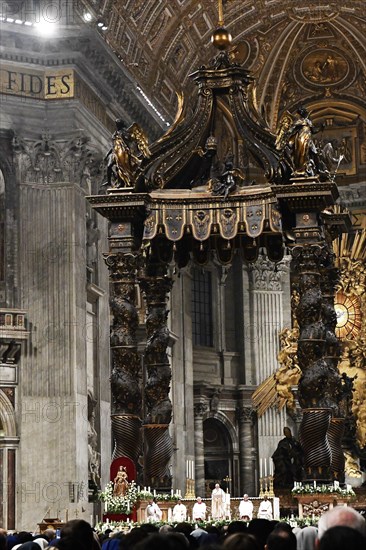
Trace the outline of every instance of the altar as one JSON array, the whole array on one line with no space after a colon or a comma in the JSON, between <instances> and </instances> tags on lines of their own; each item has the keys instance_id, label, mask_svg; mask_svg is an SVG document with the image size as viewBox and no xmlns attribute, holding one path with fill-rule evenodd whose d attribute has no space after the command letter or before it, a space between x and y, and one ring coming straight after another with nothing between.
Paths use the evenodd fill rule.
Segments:
<instances>
[{"instance_id":1,"label":"altar","mask_svg":"<svg viewBox=\"0 0 366 550\"><path fill-rule=\"evenodd\" d=\"M293 495L298 503L298 517L301 519L305 518L318 519L324 513L336 506L348 506L349 502L355 499L350 495L342 495L335 493L313 493L311 494Z\"/></svg>"}]
</instances>

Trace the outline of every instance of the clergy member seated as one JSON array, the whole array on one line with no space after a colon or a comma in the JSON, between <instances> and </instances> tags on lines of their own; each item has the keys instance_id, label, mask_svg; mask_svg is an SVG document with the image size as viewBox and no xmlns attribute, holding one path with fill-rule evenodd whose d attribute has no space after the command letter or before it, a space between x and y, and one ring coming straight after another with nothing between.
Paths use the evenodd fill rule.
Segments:
<instances>
[{"instance_id":1,"label":"clergy member seated","mask_svg":"<svg viewBox=\"0 0 366 550\"><path fill-rule=\"evenodd\" d=\"M249 500L248 494L244 494L243 499L240 503L239 506L239 516L241 520L246 521L251 521L253 517L253 505L252 501Z\"/></svg>"},{"instance_id":2,"label":"clergy member seated","mask_svg":"<svg viewBox=\"0 0 366 550\"><path fill-rule=\"evenodd\" d=\"M268 499L267 495L264 495L264 499L260 504L258 511L257 518L263 519L272 520L273 518L272 504L271 503Z\"/></svg>"},{"instance_id":3,"label":"clergy member seated","mask_svg":"<svg viewBox=\"0 0 366 550\"><path fill-rule=\"evenodd\" d=\"M204 521L206 517L206 504L203 502L201 497L197 497L196 502L193 507L192 512L192 517L193 521Z\"/></svg>"},{"instance_id":4,"label":"clergy member seated","mask_svg":"<svg viewBox=\"0 0 366 550\"><path fill-rule=\"evenodd\" d=\"M178 523L186 521L187 515L187 511L186 506L182 503L181 499L179 499L173 509L172 518L173 521Z\"/></svg>"},{"instance_id":5,"label":"clergy member seated","mask_svg":"<svg viewBox=\"0 0 366 550\"><path fill-rule=\"evenodd\" d=\"M158 505L155 501L154 499L150 499L148 504L146 508L146 518L147 522L152 523L161 521L162 517L162 512Z\"/></svg>"}]
</instances>

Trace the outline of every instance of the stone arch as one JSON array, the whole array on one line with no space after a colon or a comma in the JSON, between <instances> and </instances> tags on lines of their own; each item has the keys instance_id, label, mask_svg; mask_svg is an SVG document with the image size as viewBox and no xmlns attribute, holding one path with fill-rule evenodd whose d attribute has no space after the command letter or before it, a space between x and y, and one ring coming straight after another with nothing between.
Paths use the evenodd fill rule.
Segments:
<instances>
[{"instance_id":1,"label":"stone arch","mask_svg":"<svg viewBox=\"0 0 366 550\"><path fill-rule=\"evenodd\" d=\"M4 392L0 389L0 422L4 431L4 437L16 437L16 431L15 412L13 406L8 398Z\"/></svg>"},{"instance_id":2,"label":"stone arch","mask_svg":"<svg viewBox=\"0 0 366 550\"><path fill-rule=\"evenodd\" d=\"M234 446L237 438L234 436L227 418L221 413L216 412L206 416L203 421L204 462L205 476L205 494L209 497L216 481L220 483L224 490L231 485L223 481L228 475L231 480L233 478L234 464Z\"/></svg>"},{"instance_id":3,"label":"stone arch","mask_svg":"<svg viewBox=\"0 0 366 550\"><path fill-rule=\"evenodd\" d=\"M219 422L223 424L229 433L231 440L233 448L233 452L239 452L239 441L236 428L229 418L221 411L217 411L213 412L208 412L203 418L203 422L209 418L216 418Z\"/></svg>"}]
</instances>

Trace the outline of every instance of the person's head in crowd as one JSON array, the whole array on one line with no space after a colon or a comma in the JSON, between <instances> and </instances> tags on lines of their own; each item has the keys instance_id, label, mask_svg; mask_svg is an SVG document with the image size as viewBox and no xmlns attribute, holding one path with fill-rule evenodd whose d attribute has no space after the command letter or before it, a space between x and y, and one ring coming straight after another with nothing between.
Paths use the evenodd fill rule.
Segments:
<instances>
[{"instance_id":1,"label":"person's head in crowd","mask_svg":"<svg viewBox=\"0 0 366 550\"><path fill-rule=\"evenodd\" d=\"M139 528L135 528L124 536L122 538L120 541L120 550L127 550L134 549L137 544L145 539L148 535L145 531L138 527Z\"/></svg>"},{"instance_id":2,"label":"person's head in crowd","mask_svg":"<svg viewBox=\"0 0 366 550\"><path fill-rule=\"evenodd\" d=\"M353 528L345 526L336 526L328 529L323 535L319 542L318 549L321 550L343 550L347 549L354 550L365 550L366 546L366 538L361 533L361 532Z\"/></svg>"},{"instance_id":3,"label":"person's head in crowd","mask_svg":"<svg viewBox=\"0 0 366 550\"><path fill-rule=\"evenodd\" d=\"M318 529L313 526L307 526L303 528L298 530L297 530L295 535L297 540L297 550L314 550L315 544L318 534Z\"/></svg>"},{"instance_id":4,"label":"person's head in crowd","mask_svg":"<svg viewBox=\"0 0 366 550\"><path fill-rule=\"evenodd\" d=\"M233 521L228 525L227 530L227 536L228 536L235 533L247 533L248 529L247 527L247 523L245 521L241 521L237 520L238 521Z\"/></svg>"},{"instance_id":5,"label":"person's head in crowd","mask_svg":"<svg viewBox=\"0 0 366 550\"><path fill-rule=\"evenodd\" d=\"M288 522L282 521L273 520L271 523L273 525L273 529L279 531L279 530L284 531L288 531L286 532L293 533L292 528Z\"/></svg>"},{"instance_id":6,"label":"person's head in crowd","mask_svg":"<svg viewBox=\"0 0 366 550\"><path fill-rule=\"evenodd\" d=\"M159 529L157 526L152 523L145 523L140 526L140 528L147 534L154 534L158 533Z\"/></svg>"},{"instance_id":7,"label":"person's head in crowd","mask_svg":"<svg viewBox=\"0 0 366 550\"><path fill-rule=\"evenodd\" d=\"M175 526L174 530L177 532L183 533L187 538L192 531L192 526L190 523L186 522L180 522Z\"/></svg>"},{"instance_id":8,"label":"person's head in crowd","mask_svg":"<svg viewBox=\"0 0 366 550\"><path fill-rule=\"evenodd\" d=\"M159 533L165 535L163 534L168 534L170 532L174 531L174 527L168 524L163 524L159 529Z\"/></svg>"},{"instance_id":9,"label":"person's head in crowd","mask_svg":"<svg viewBox=\"0 0 366 550\"><path fill-rule=\"evenodd\" d=\"M86 550L92 550L98 548L97 543L94 537L93 530L90 524L84 520L80 519L75 519L69 521L65 524L61 530L61 537L60 542L64 539L73 540L77 545ZM59 543L56 547L60 548Z\"/></svg>"},{"instance_id":10,"label":"person's head in crowd","mask_svg":"<svg viewBox=\"0 0 366 550\"><path fill-rule=\"evenodd\" d=\"M249 523L248 528L248 533L254 535L259 544L261 549L265 547L264 546L270 533L271 533L273 528L270 521L260 518L255 518Z\"/></svg>"},{"instance_id":11,"label":"person's head in crowd","mask_svg":"<svg viewBox=\"0 0 366 550\"><path fill-rule=\"evenodd\" d=\"M168 532L166 536L174 549L175 550L185 550L189 547L189 543L186 537L182 533L174 532Z\"/></svg>"},{"instance_id":12,"label":"person's head in crowd","mask_svg":"<svg viewBox=\"0 0 366 550\"><path fill-rule=\"evenodd\" d=\"M56 531L50 527L43 532L43 536L44 536L50 541L56 538Z\"/></svg>"},{"instance_id":13,"label":"person's head in crowd","mask_svg":"<svg viewBox=\"0 0 366 550\"><path fill-rule=\"evenodd\" d=\"M268 537L265 546L265 550L297 550L297 541L295 535L287 530L279 529L275 529Z\"/></svg>"},{"instance_id":14,"label":"person's head in crowd","mask_svg":"<svg viewBox=\"0 0 366 550\"><path fill-rule=\"evenodd\" d=\"M228 550L260 550L260 546L254 536L247 533L241 533L237 532L237 533L229 535L225 540L223 544L223 549Z\"/></svg>"},{"instance_id":15,"label":"person's head in crowd","mask_svg":"<svg viewBox=\"0 0 366 550\"><path fill-rule=\"evenodd\" d=\"M168 536L157 534L151 534L142 541L136 545L134 550L175 550L174 542L169 540Z\"/></svg>"},{"instance_id":16,"label":"person's head in crowd","mask_svg":"<svg viewBox=\"0 0 366 550\"><path fill-rule=\"evenodd\" d=\"M350 507L338 506L325 512L320 518L318 525L318 541L321 540L325 532L329 529L336 526L346 526L354 529L358 531L363 535L365 535L365 519L354 509Z\"/></svg>"},{"instance_id":17,"label":"person's head in crowd","mask_svg":"<svg viewBox=\"0 0 366 550\"><path fill-rule=\"evenodd\" d=\"M26 542L29 542L33 540L33 537L31 533L30 532L22 531L17 534L17 544L22 544Z\"/></svg>"}]
</instances>

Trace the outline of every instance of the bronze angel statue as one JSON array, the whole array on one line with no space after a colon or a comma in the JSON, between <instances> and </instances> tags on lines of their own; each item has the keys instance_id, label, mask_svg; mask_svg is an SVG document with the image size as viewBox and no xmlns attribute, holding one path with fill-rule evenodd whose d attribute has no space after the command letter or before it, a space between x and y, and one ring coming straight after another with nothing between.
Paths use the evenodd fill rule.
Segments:
<instances>
[{"instance_id":1,"label":"bronze angel statue","mask_svg":"<svg viewBox=\"0 0 366 550\"><path fill-rule=\"evenodd\" d=\"M305 107L300 107L297 111L297 118L287 111L282 116L279 125L276 141L276 148L281 152L282 160L290 167L293 177L318 177L322 181L330 180L334 179L335 173L331 173L325 150L327 145L323 148L313 137L316 133L323 129L323 127L315 127L310 117L310 113ZM338 159L338 167L343 157Z\"/></svg>"},{"instance_id":2,"label":"bronze angel statue","mask_svg":"<svg viewBox=\"0 0 366 550\"><path fill-rule=\"evenodd\" d=\"M113 188L127 188L134 187L141 174L140 166L144 158L149 158L151 155L148 145L148 141L143 131L137 123L133 123L128 129L122 119L116 119L116 130L113 135L113 145L106 156L107 164L107 182L103 185Z\"/></svg>"}]
</instances>

